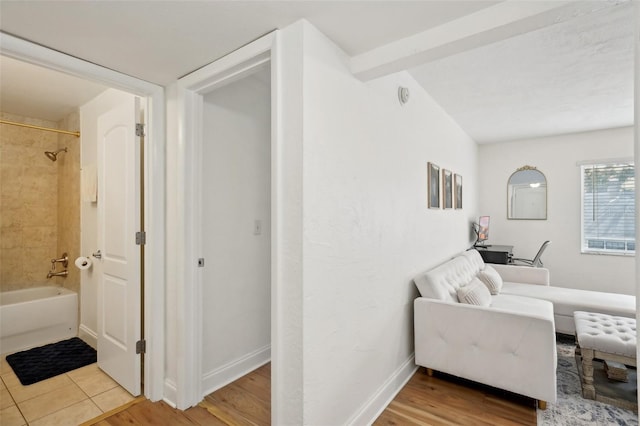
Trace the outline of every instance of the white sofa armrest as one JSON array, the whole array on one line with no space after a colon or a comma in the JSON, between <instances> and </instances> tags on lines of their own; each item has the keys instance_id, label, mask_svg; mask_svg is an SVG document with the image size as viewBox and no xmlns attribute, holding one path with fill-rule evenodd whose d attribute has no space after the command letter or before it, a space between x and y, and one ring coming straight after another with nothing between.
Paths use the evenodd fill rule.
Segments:
<instances>
[{"instance_id":1,"label":"white sofa armrest","mask_svg":"<svg viewBox=\"0 0 640 426\"><path fill-rule=\"evenodd\" d=\"M540 301L541 312L536 314L525 314L510 310L448 302L425 298L416 298L414 304L415 360L418 365L493 386L552 403L556 401L556 347L552 305L545 301Z\"/></svg>"},{"instance_id":2,"label":"white sofa armrest","mask_svg":"<svg viewBox=\"0 0 640 426\"><path fill-rule=\"evenodd\" d=\"M528 284L543 285L550 286L549 270L545 268L541 268L525 266L496 264L490 264L500 275L504 281Z\"/></svg>"}]
</instances>

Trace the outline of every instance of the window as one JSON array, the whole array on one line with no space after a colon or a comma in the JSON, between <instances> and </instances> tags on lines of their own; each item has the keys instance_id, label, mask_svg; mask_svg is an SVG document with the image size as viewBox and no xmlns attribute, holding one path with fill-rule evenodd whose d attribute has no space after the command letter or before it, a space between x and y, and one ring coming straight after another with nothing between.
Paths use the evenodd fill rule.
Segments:
<instances>
[{"instance_id":1,"label":"window","mask_svg":"<svg viewBox=\"0 0 640 426\"><path fill-rule=\"evenodd\" d=\"M625 254L631 255L635 254L635 193L634 164L630 161L618 161L605 163L585 164L581 165L582 185L582 252L587 253Z\"/></svg>"}]
</instances>

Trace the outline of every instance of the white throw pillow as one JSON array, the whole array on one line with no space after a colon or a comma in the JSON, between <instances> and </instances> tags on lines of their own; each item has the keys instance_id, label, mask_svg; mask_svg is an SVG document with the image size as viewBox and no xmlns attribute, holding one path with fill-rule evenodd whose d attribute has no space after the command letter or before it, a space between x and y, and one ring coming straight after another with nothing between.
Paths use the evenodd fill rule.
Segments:
<instances>
[{"instance_id":1,"label":"white throw pillow","mask_svg":"<svg viewBox=\"0 0 640 426\"><path fill-rule=\"evenodd\" d=\"M457 291L457 295L460 302L468 304L484 306L489 306L491 303L491 295L485 284L476 277L474 277L469 283L461 287Z\"/></svg>"},{"instance_id":2,"label":"white throw pillow","mask_svg":"<svg viewBox=\"0 0 640 426\"><path fill-rule=\"evenodd\" d=\"M503 280L499 273L490 265L486 265L484 269L478 272L478 277L486 286L489 290L492 295L496 295L499 294L503 285Z\"/></svg>"}]
</instances>

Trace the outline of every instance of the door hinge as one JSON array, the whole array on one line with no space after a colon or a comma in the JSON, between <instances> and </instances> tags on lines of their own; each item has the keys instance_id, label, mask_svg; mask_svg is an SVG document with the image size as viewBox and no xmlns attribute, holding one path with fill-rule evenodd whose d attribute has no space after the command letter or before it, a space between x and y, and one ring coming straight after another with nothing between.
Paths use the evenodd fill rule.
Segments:
<instances>
[{"instance_id":1,"label":"door hinge","mask_svg":"<svg viewBox=\"0 0 640 426\"><path fill-rule=\"evenodd\" d=\"M140 232L136 232L135 241L136 239L136 245L145 245L146 243L146 232L142 231Z\"/></svg>"},{"instance_id":2,"label":"door hinge","mask_svg":"<svg viewBox=\"0 0 640 426\"><path fill-rule=\"evenodd\" d=\"M136 354L141 354L146 353L146 340L138 340L136 343Z\"/></svg>"},{"instance_id":3,"label":"door hinge","mask_svg":"<svg viewBox=\"0 0 640 426\"><path fill-rule=\"evenodd\" d=\"M136 123L136 128L135 126L136 132L136 136L143 137L141 136L145 136L145 132L144 131L145 125L141 123Z\"/></svg>"}]
</instances>

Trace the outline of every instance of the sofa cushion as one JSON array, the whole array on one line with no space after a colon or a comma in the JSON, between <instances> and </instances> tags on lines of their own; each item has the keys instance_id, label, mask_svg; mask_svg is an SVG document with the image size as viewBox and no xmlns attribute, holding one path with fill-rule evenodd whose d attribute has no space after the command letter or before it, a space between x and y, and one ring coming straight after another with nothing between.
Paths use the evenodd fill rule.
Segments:
<instances>
[{"instance_id":1,"label":"sofa cushion","mask_svg":"<svg viewBox=\"0 0 640 426\"><path fill-rule=\"evenodd\" d=\"M485 265L484 269L478 272L478 277L487 287L492 295L496 295L499 294L503 284L503 281L499 273L490 265Z\"/></svg>"},{"instance_id":2,"label":"sofa cushion","mask_svg":"<svg viewBox=\"0 0 640 426\"><path fill-rule=\"evenodd\" d=\"M466 285L458 288L457 293L458 300L462 303L483 306L490 306L492 298L490 293L485 284L476 277L475 277Z\"/></svg>"},{"instance_id":3,"label":"sofa cushion","mask_svg":"<svg viewBox=\"0 0 640 426\"><path fill-rule=\"evenodd\" d=\"M511 282L527 284L542 285L550 285L550 280L549 271L547 268L524 266L510 264L506 265L502 264L492 264L492 266L501 276L504 282Z\"/></svg>"},{"instance_id":4,"label":"sofa cushion","mask_svg":"<svg viewBox=\"0 0 640 426\"><path fill-rule=\"evenodd\" d=\"M473 250L468 250L462 253L461 252L461 256L466 258L470 263L475 270L479 271L485 268L485 263L482 258L481 254L475 249L471 249Z\"/></svg>"},{"instance_id":5,"label":"sofa cushion","mask_svg":"<svg viewBox=\"0 0 640 426\"><path fill-rule=\"evenodd\" d=\"M478 252L474 250L470 250L465 252L442 264L426 272L420 274L413 279L422 297L424 297L452 302L458 302L457 292L458 288L470 282L484 266L482 259Z\"/></svg>"},{"instance_id":6,"label":"sofa cushion","mask_svg":"<svg viewBox=\"0 0 640 426\"><path fill-rule=\"evenodd\" d=\"M528 297L509 295L502 293L492 297L491 307L502 311L506 311L518 314L540 318L553 322L554 320L553 304L549 301Z\"/></svg>"},{"instance_id":7,"label":"sofa cushion","mask_svg":"<svg viewBox=\"0 0 640 426\"><path fill-rule=\"evenodd\" d=\"M635 317L635 296L602 292L550 286L544 286L507 282L505 281L500 294L507 294L523 296L547 300L553 303L554 307L554 311L556 315L570 316L573 320L573 315L575 311L581 311L594 312L612 315L617 315L627 317Z\"/></svg>"}]
</instances>

